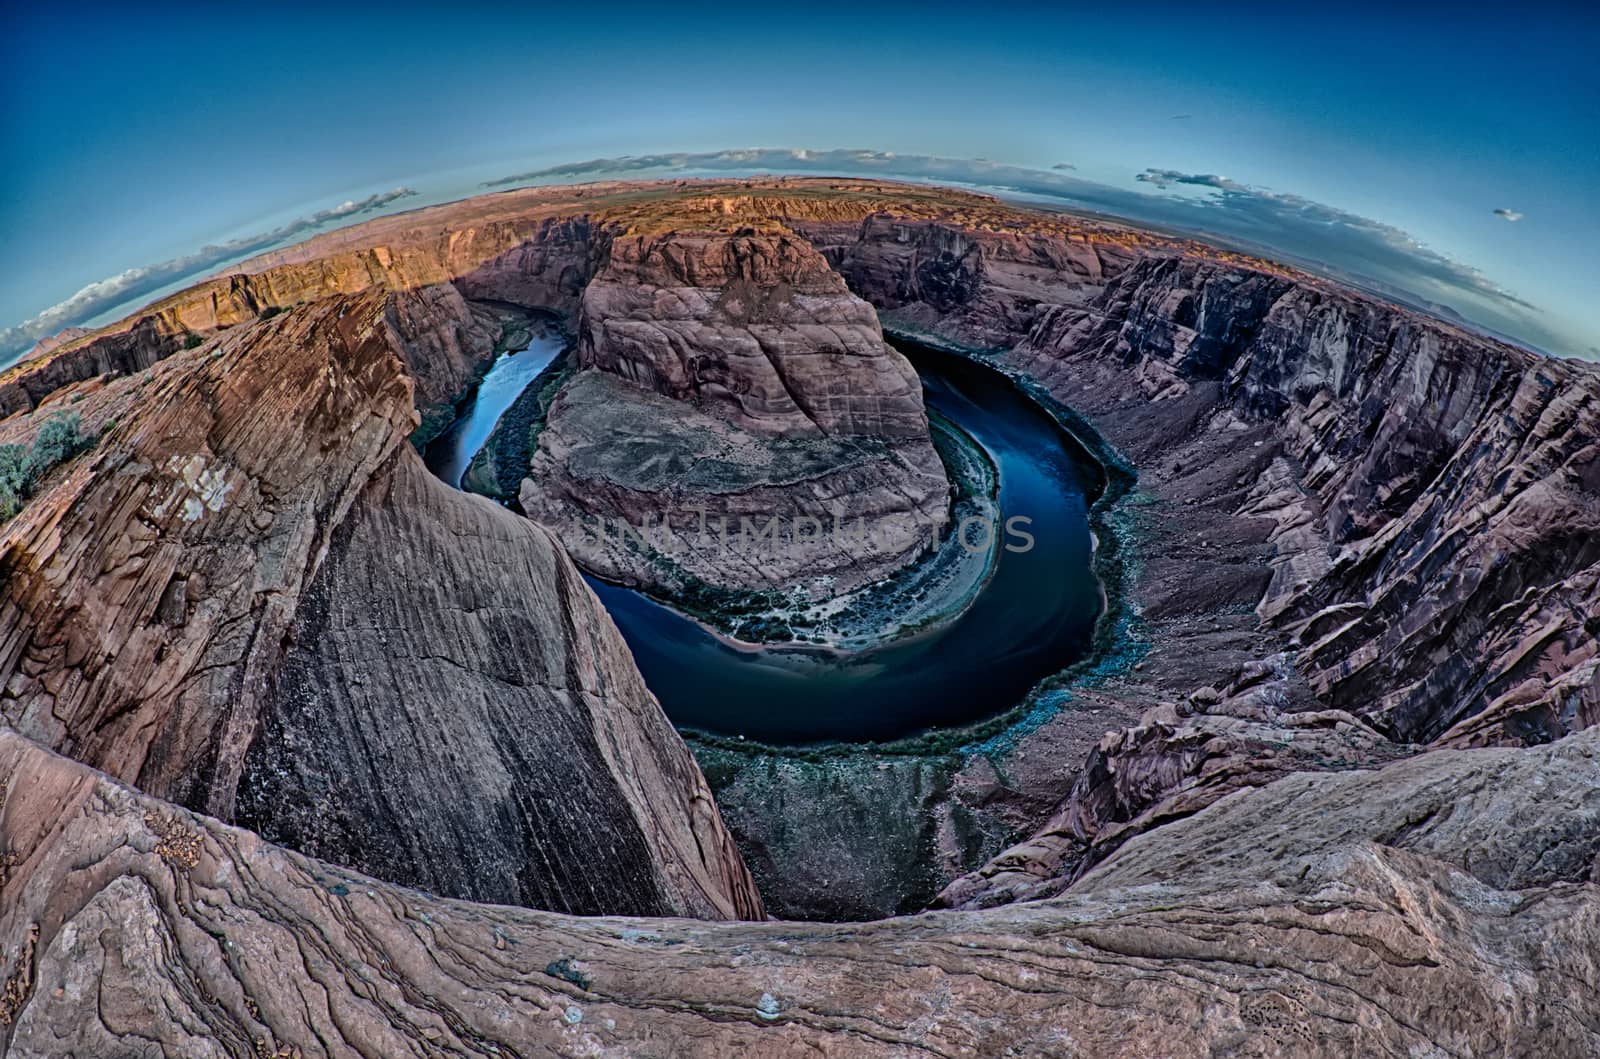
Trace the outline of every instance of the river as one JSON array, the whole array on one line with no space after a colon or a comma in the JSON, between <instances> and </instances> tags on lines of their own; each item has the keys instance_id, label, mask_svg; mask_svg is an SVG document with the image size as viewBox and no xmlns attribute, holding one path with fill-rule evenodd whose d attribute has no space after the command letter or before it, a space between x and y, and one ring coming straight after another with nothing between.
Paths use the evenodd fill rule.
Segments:
<instances>
[{"instance_id":1,"label":"river","mask_svg":"<svg viewBox=\"0 0 1600 1059\"><path fill-rule=\"evenodd\" d=\"M1093 570L1085 491L1086 456L1052 418L999 371L960 357L916 346L902 346L923 379L928 404L959 424L988 452L998 468L1001 520L1024 516L1035 544L1028 551L1002 551L991 580L959 617L941 626L876 647L848 653L789 645L755 649L730 645L698 623L633 590L588 579L626 639L646 681L676 725L781 745L884 740L983 720L1015 706L1036 682L1084 656L1104 602ZM471 409L430 451L430 467L455 484L500 415L538 370L510 354L492 368Z\"/></svg>"},{"instance_id":2,"label":"river","mask_svg":"<svg viewBox=\"0 0 1600 1059\"><path fill-rule=\"evenodd\" d=\"M500 354L491 365L474 396L457 420L441 435L425 446L424 459L431 472L447 483L458 488L475 455L482 449L500 418L526 387L564 348L563 338L555 327L538 330L525 349Z\"/></svg>"}]
</instances>

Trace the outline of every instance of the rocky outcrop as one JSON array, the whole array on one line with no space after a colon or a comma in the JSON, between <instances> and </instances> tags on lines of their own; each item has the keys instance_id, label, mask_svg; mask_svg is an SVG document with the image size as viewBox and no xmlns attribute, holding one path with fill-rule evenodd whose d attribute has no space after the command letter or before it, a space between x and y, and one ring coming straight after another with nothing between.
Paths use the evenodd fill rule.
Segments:
<instances>
[{"instance_id":1,"label":"rocky outcrop","mask_svg":"<svg viewBox=\"0 0 1600 1059\"><path fill-rule=\"evenodd\" d=\"M413 422L412 389L385 337L384 299L365 295L319 302L162 362L146 377L126 379L98 400L125 408L117 425L4 528L0 541L3 707L5 720L25 733L155 794L228 817L240 762L301 593L332 533L377 468L402 444Z\"/></svg>"},{"instance_id":2,"label":"rocky outcrop","mask_svg":"<svg viewBox=\"0 0 1600 1059\"><path fill-rule=\"evenodd\" d=\"M1301 644L1296 663L1325 705L1348 710L1401 741L1524 742L1547 740L1600 720L1600 663L1588 617L1600 602L1600 376L1591 365L1554 361L1315 282L1186 258L1147 261L1119 277L1091 308L1051 310L1018 349L1014 359L1047 380L1066 380L1087 359L1119 363L1141 380L1146 399L1159 400L1216 379L1218 405L1245 421L1268 421L1315 531L1308 540L1299 517L1278 529L1277 574L1261 602L1262 618Z\"/></svg>"},{"instance_id":3,"label":"rocky outcrop","mask_svg":"<svg viewBox=\"0 0 1600 1059\"><path fill-rule=\"evenodd\" d=\"M413 884L498 900L539 902L570 910L759 917L761 903L684 746L662 716L597 602L549 537L512 514L429 481L406 440L416 421L411 364L428 364L439 378L460 367L478 318L451 288L435 295L374 292L328 298L222 335L94 392L88 420L106 429L95 448L61 471L0 535L0 706L8 725L145 790L229 820L242 813L267 831ZM471 732L481 754L459 752ZM399 798L400 776L417 786ZM470 696L461 673L478 675Z\"/></svg>"},{"instance_id":4,"label":"rocky outcrop","mask_svg":"<svg viewBox=\"0 0 1600 1059\"><path fill-rule=\"evenodd\" d=\"M1152 709L1133 727L1107 733L1086 761L1070 793L1043 828L947 886L934 903L935 907L972 908L1043 898L1064 892L1096 865L1136 835L1186 817L1242 789L1261 786L1296 772L1338 771L1387 763L1407 755L1412 748L1397 746L1349 714L1338 710L1280 711L1282 690L1268 668L1249 670L1220 702L1203 693L1194 701Z\"/></svg>"},{"instance_id":5,"label":"rocky outcrop","mask_svg":"<svg viewBox=\"0 0 1600 1059\"><path fill-rule=\"evenodd\" d=\"M918 378L904 357L884 343L872 307L855 297L810 244L782 228L616 236L605 265L584 292L576 357L580 373L556 396L519 498L525 513L558 532L580 562L614 580L681 592L686 577L720 589L792 588L804 582L814 596L828 597L882 577L925 552L948 518L949 484L931 441ZM651 528L627 538L623 526ZM853 533L835 532L841 523L861 528Z\"/></svg>"},{"instance_id":6,"label":"rocky outcrop","mask_svg":"<svg viewBox=\"0 0 1600 1059\"><path fill-rule=\"evenodd\" d=\"M255 836L142 796L10 734L0 734L0 779L8 791L0 823L9 879L0 894L0 941L7 979L0 1015L10 1054L302 1054L464 1055L468 1053L901 1056L1084 1053L1102 1055L1592 1054L1600 1044L1590 1013L1599 1006L1600 889L1590 877L1600 842L1596 736L1587 732L1549 748L1436 752L1371 773L1291 776L1135 839L1063 897L982 912L925 914L867 925L709 924L653 919L585 919L446 901L394 887L263 843Z\"/></svg>"},{"instance_id":7,"label":"rocky outcrop","mask_svg":"<svg viewBox=\"0 0 1600 1059\"><path fill-rule=\"evenodd\" d=\"M759 918L762 905L722 824L703 778L638 675L626 648L566 555L538 526L437 481L408 446L354 504L296 612L273 695L245 761L236 819L270 839L388 880L446 895L576 913L682 914L713 918Z\"/></svg>"},{"instance_id":8,"label":"rocky outcrop","mask_svg":"<svg viewBox=\"0 0 1600 1059\"><path fill-rule=\"evenodd\" d=\"M687 403L754 434L789 437L869 436L926 440L927 426L917 376L906 360L884 344L873 307L849 293L843 281L809 243L782 228L617 237L612 241L604 269L585 288L579 325L577 364L619 376L642 388Z\"/></svg>"}]
</instances>

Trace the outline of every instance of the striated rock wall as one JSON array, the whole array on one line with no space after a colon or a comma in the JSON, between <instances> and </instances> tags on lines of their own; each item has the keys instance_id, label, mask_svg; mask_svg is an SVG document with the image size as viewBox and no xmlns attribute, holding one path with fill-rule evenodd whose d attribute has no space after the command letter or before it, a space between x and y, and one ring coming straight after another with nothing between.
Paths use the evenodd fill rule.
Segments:
<instances>
[{"instance_id":1,"label":"striated rock wall","mask_svg":"<svg viewBox=\"0 0 1600 1059\"><path fill-rule=\"evenodd\" d=\"M449 488L430 475L408 446L369 485L344 522L299 606L260 732L246 757L236 820L270 839L383 878L445 895L575 913L681 914L712 918L760 918L761 903L698 770L640 678L621 639L565 554L542 529L485 500Z\"/></svg>"},{"instance_id":2,"label":"striated rock wall","mask_svg":"<svg viewBox=\"0 0 1600 1059\"><path fill-rule=\"evenodd\" d=\"M1218 402L1244 419L1269 421L1316 529L1313 539L1280 531L1278 571L1261 604L1262 619L1296 638L1298 666L1326 705L1351 711L1400 741L1539 742L1600 721L1600 659L1591 618L1600 602L1600 374L1592 365L1550 360L1351 293L1194 259L1151 259L1117 277L1093 306L1049 311L1016 351L1014 361L1047 380L1065 382L1088 359L1122 364L1152 401L1187 391L1197 380L1218 380ZM1328 561L1295 552L1324 548Z\"/></svg>"},{"instance_id":3,"label":"striated rock wall","mask_svg":"<svg viewBox=\"0 0 1600 1059\"><path fill-rule=\"evenodd\" d=\"M1121 680L1109 700L1129 722L1163 701L1166 720L1108 733L1042 829L947 888L940 901L963 908L1059 891L1133 831L1142 830L1277 773L1280 747L1305 745L1308 724L1346 734L1292 767L1334 771L1377 763L1422 743L1467 745L1543 743L1596 721L1597 501L1592 475L1600 379L1592 365L1546 359L1300 275L1196 255L1150 255L1115 277L1089 303L1047 307L1005 360L1087 416L1140 467L1146 552L1163 554L1138 580L1133 601L1148 628L1150 668ZM1212 674L1173 655L1202 643L1214 653L1230 628L1256 642L1238 662L1219 652ZM1241 679L1271 691L1242 709L1258 734L1237 746L1239 704L1226 686ZM1162 571L1171 550L1189 566L1170 580Z\"/></svg>"},{"instance_id":4,"label":"striated rock wall","mask_svg":"<svg viewBox=\"0 0 1600 1059\"><path fill-rule=\"evenodd\" d=\"M456 302L462 298L566 314L576 311L578 296L593 270L588 220L579 218L498 220L477 229L396 232L394 245L367 245L317 257L278 253L240 267L255 269L209 280L152 304L126 320L58 344L38 356L0 372L0 418L34 408L57 389L102 375L137 372L204 338L302 304L333 296L379 289L395 292L393 324L400 332L434 331L433 346L484 347L485 330L495 331L494 315L481 309L471 321ZM418 374L418 398L425 406L456 397L470 377L470 366L458 351L434 348L448 357L416 358L411 367L431 369ZM441 318L466 330L460 336L439 325Z\"/></svg>"},{"instance_id":5,"label":"striated rock wall","mask_svg":"<svg viewBox=\"0 0 1600 1059\"><path fill-rule=\"evenodd\" d=\"M401 445L413 422L411 386L387 340L383 298L363 295L320 302L163 361L148 379L131 380L105 398L126 404L125 417L0 532L0 687L0 706L7 724L151 792L228 817L240 759L254 730L254 706L267 689L300 596L332 534L376 469Z\"/></svg>"},{"instance_id":6,"label":"striated rock wall","mask_svg":"<svg viewBox=\"0 0 1600 1059\"><path fill-rule=\"evenodd\" d=\"M1590 731L1549 748L1436 752L1382 770L1339 777L1296 774L1133 840L1064 897L975 913L933 913L870 924L711 924L680 920L571 917L435 899L274 847L249 834L143 796L9 733L0 734L0 842L8 873L0 898L0 943L7 979L0 1019L8 1054L304 1055L659 1054L707 1056L1146 1055L1593 1054L1600 1043L1590 1012L1600 1008L1600 889L1592 879L1600 839L1596 737Z\"/></svg>"},{"instance_id":7,"label":"striated rock wall","mask_svg":"<svg viewBox=\"0 0 1600 1059\"><path fill-rule=\"evenodd\" d=\"M884 212L867 217L858 225L800 224L855 290L865 294L891 323L906 329L927 332L979 349L1007 347L1028 331L1041 307L1079 303L1097 294L1108 278L1135 260L1134 247L1103 232L1098 240L1061 226L973 226L957 218L928 221Z\"/></svg>"},{"instance_id":8,"label":"striated rock wall","mask_svg":"<svg viewBox=\"0 0 1600 1059\"><path fill-rule=\"evenodd\" d=\"M406 881L450 892L578 910L759 918L762 906L689 754L648 693L600 606L547 536L513 514L434 484L405 440L416 423L410 364L427 364L438 379L459 368L479 320L452 289L334 296L237 329L94 392L88 418L108 427L95 448L64 468L0 534L0 703L7 725L154 794L229 820L244 815L271 832ZM481 754L460 753L469 732Z\"/></svg>"},{"instance_id":9,"label":"striated rock wall","mask_svg":"<svg viewBox=\"0 0 1600 1059\"><path fill-rule=\"evenodd\" d=\"M873 307L849 293L844 282L809 243L781 228L772 231L690 232L659 236L624 236L613 239L605 266L585 289L579 323L578 364L624 377L641 387L689 403L752 433L791 436L870 436L926 440L928 427L917 376L905 358L884 344Z\"/></svg>"},{"instance_id":10,"label":"striated rock wall","mask_svg":"<svg viewBox=\"0 0 1600 1059\"><path fill-rule=\"evenodd\" d=\"M949 483L932 444L917 374L903 356L884 343L872 306L855 297L809 242L780 227L615 236L606 263L584 291L576 356L580 372L554 400L521 492L522 510L554 530L584 565L614 579L670 592L683 589L683 575L725 590L807 587L824 598L882 577L924 553L948 518ZM621 526L665 526L644 548L622 537ZM757 533L777 519L772 541L723 543L750 525ZM840 519L859 528L850 536L833 532Z\"/></svg>"}]
</instances>

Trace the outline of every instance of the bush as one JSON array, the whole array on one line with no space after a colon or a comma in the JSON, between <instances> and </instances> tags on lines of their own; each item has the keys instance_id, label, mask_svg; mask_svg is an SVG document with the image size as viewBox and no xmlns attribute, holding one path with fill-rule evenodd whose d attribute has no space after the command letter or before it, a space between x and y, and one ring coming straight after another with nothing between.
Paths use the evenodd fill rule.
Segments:
<instances>
[{"instance_id":1,"label":"bush","mask_svg":"<svg viewBox=\"0 0 1600 1059\"><path fill-rule=\"evenodd\" d=\"M182 344L183 350L191 350L197 348L205 342L204 338L197 334L190 332L185 335Z\"/></svg>"},{"instance_id":2,"label":"bush","mask_svg":"<svg viewBox=\"0 0 1600 1059\"><path fill-rule=\"evenodd\" d=\"M9 519L19 510L25 497L27 486L26 464L27 450L23 445L9 444L0 446L0 520Z\"/></svg>"},{"instance_id":3,"label":"bush","mask_svg":"<svg viewBox=\"0 0 1600 1059\"><path fill-rule=\"evenodd\" d=\"M92 446L94 440L83 435L80 417L75 413L54 415L43 424L30 447L14 444L0 446L0 522L12 517L20 510L39 482L56 466Z\"/></svg>"},{"instance_id":4,"label":"bush","mask_svg":"<svg viewBox=\"0 0 1600 1059\"><path fill-rule=\"evenodd\" d=\"M55 415L45 422L36 437L28 457L29 467L40 477L52 467L87 449L91 442L83 436L80 416L75 413Z\"/></svg>"}]
</instances>

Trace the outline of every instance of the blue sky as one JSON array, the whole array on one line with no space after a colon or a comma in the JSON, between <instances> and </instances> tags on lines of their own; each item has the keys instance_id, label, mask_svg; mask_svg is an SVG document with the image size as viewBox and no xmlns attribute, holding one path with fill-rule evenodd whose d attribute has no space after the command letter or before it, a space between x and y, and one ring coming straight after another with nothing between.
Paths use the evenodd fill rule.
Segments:
<instances>
[{"instance_id":1,"label":"blue sky","mask_svg":"<svg viewBox=\"0 0 1600 1059\"><path fill-rule=\"evenodd\" d=\"M1416 263L1411 293L1554 353L1600 357L1600 321L1593 312L1600 162L1600 15L1574 5L1542 8L1230 6L1226 17L1197 5L1014 6L594 4L503 8L464 1L444 6L167 6L157 13L95 7L12 9L0 61L0 330L67 304L29 329L105 316L120 291L142 299L162 281L183 282L240 252L378 211L473 194L484 182L578 160L673 151L702 156L738 146L845 148L996 162L1054 175L1055 188L1032 180L1031 191L1150 223L1189 227L1393 286Z\"/></svg>"}]
</instances>

